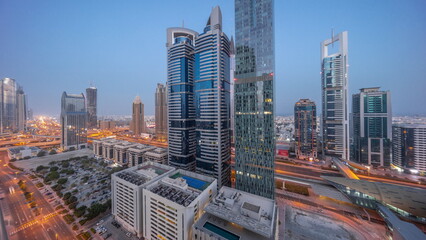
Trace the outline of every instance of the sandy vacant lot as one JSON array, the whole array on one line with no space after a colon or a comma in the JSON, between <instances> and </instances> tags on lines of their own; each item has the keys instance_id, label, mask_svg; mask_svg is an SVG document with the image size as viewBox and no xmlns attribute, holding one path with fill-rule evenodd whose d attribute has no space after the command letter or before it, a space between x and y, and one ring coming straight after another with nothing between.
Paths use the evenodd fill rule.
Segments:
<instances>
[{"instance_id":1,"label":"sandy vacant lot","mask_svg":"<svg viewBox=\"0 0 426 240\"><path fill-rule=\"evenodd\" d=\"M346 224L342 222L337 221L333 219L318 215L310 214L300 209L290 207L286 207L286 219L285 223L286 233L285 235L286 239L307 240L307 239L326 240L350 240L367 239L360 234L354 229Z\"/></svg>"},{"instance_id":2,"label":"sandy vacant lot","mask_svg":"<svg viewBox=\"0 0 426 240\"><path fill-rule=\"evenodd\" d=\"M79 150L68 152L55 154L53 155L49 155L41 157L32 158L27 160L20 160L13 163L15 166L26 169L31 169L31 168L35 169L38 165L43 165L47 166L51 161L60 161L75 157L88 156L93 157L94 155L92 150L88 149L81 149L83 150Z\"/></svg>"}]
</instances>

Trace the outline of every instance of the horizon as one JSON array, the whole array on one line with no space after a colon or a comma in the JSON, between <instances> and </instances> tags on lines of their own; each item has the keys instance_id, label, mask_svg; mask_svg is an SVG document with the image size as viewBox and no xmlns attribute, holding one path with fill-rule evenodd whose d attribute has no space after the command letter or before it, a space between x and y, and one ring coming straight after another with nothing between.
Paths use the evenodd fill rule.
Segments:
<instances>
[{"instance_id":1,"label":"horizon","mask_svg":"<svg viewBox=\"0 0 426 240\"><path fill-rule=\"evenodd\" d=\"M234 36L234 7L232 1L218 0L206 2L193 0L182 2L169 1L167 5L161 3L129 1L125 5L112 2L103 3L78 1L71 3L49 1L41 3L22 1L0 3L0 19L9 24L0 25L0 30L7 37L0 40L5 52L0 56L0 78L11 77L22 86L29 99L28 103L35 115L60 115L60 97L63 91L70 93L84 93L92 82L98 89L98 115L130 115L132 99L137 95L141 96L147 115L154 115L154 94L157 83L166 83L166 28L184 25L188 28L201 32L213 6L220 5L223 17L223 28L228 37ZM367 1L347 2L333 1L326 6L314 1L288 1L275 1L275 19L276 91L284 94L276 94L275 107L277 116L292 114L295 102L302 98L308 98L316 102L318 112L321 113L320 64L319 43L330 37L332 28L336 33L348 30L349 34L349 98L361 88L380 86L382 90L391 90L394 115L407 115L426 114L426 108L419 108L411 102L426 102L426 96L422 91L426 86L425 76L426 46L420 42L426 38L426 18L422 11L426 5L424 1L401 2L396 0L371 2ZM161 10L163 14L159 18L155 15ZM143 24L154 20L156 24ZM331 11L334 18L329 17Z\"/></svg>"}]
</instances>

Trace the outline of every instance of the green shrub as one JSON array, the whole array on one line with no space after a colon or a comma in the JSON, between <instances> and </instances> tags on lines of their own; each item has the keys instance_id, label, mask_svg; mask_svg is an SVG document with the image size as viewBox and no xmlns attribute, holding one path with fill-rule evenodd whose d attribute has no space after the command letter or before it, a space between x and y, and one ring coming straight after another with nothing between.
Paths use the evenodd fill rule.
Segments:
<instances>
[{"instance_id":1,"label":"green shrub","mask_svg":"<svg viewBox=\"0 0 426 240\"><path fill-rule=\"evenodd\" d=\"M69 192L68 192L64 194L63 200L66 200L70 198L71 197L71 193Z\"/></svg>"},{"instance_id":2,"label":"green shrub","mask_svg":"<svg viewBox=\"0 0 426 240\"><path fill-rule=\"evenodd\" d=\"M63 217L67 224L70 224L75 221L75 219L72 215L68 214Z\"/></svg>"},{"instance_id":3,"label":"green shrub","mask_svg":"<svg viewBox=\"0 0 426 240\"><path fill-rule=\"evenodd\" d=\"M37 157L42 157L46 155L46 152L42 150L38 152Z\"/></svg>"},{"instance_id":4,"label":"green shrub","mask_svg":"<svg viewBox=\"0 0 426 240\"><path fill-rule=\"evenodd\" d=\"M50 168L50 171L53 172L58 170L59 168L56 166L54 166ZM50 164L50 163L49 162L49 164Z\"/></svg>"},{"instance_id":5,"label":"green shrub","mask_svg":"<svg viewBox=\"0 0 426 240\"><path fill-rule=\"evenodd\" d=\"M43 169L48 168L42 165L41 165L37 167L36 170L38 172L42 171Z\"/></svg>"},{"instance_id":6,"label":"green shrub","mask_svg":"<svg viewBox=\"0 0 426 240\"><path fill-rule=\"evenodd\" d=\"M13 169L15 170L24 171L22 168L17 167L11 163L8 163L8 166Z\"/></svg>"},{"instance_id":7,"label":"green shrub","mask_svg":"<svg viewBox=\"0 0 426 240\"><path fill-rule=\"evenodd\" d=\"M57 183L60 184L64 184L68 181L67 180L66 178L62 178L58 180Z\"/></svg>"},{"instance_id":8,"label":"green shrub","mask_svg":"<svg viewBox=\"0 0 426 240\"><path fill-rule=\"evenodd\" d=\"M55 171L51 171L50 174L49 172L45 178L46 181L50 181L58 179L60 176L60 174L59 173Z\"/></svg>"}]
</instances>

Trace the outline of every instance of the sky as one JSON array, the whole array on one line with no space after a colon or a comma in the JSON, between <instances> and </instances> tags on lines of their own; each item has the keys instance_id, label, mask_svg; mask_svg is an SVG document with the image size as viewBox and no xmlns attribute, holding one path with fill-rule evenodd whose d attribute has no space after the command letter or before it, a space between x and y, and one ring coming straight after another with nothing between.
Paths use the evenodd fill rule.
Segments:
<instances>
[{"instance_id":1,"label":"sky","mask_svg":"<svg viewBox=\"0 0 426 240\"><path fill-rule=\"evenodd\" d=\"M224 32L229 36L234 35L234 0L171 0L151 1L129 0L124 1L90 0L56 1L0 0L0 78L8 77L13 78L23 87L28 97L29 107L33 109L35 115L58 115L60 111L60 99L63 91L70 93L84 93L91 83L98 88L98 115L131 115L131 102L139 94L145 106L145 115L154 115L154 94L157 83L166 83L166 31L168 27L184 26L199 32L203 30L213 6L219 5L222 11ZM426 0L320 0L275 0L276 115L292 115L295 102L302 98L309 98L315 101L320 110L321 100L320 53L320 42L331 37L331 28L335 32L348 31L349 90L351 94L359 92L359 88L376 87L391 91L393 114L426 114Z\"/></svg>"}]
</instances>

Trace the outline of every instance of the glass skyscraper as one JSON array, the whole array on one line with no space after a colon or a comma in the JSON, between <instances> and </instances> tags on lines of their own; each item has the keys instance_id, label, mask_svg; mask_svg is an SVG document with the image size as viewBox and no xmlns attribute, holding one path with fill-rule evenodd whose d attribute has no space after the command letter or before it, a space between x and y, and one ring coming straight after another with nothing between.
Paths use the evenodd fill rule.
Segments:
<instances>
[{"instance_id":1,"label":"glass skyscraper","mask_svg":"<svg viewBox=\"0 0 426 240\"><path fill-rule=\"evenodd\" d=\"M195 63L194 72L196 124L196 171L203 174L211 176L218 179L218 189L223 185L230 185L230 143L231 145L230 133L230 42L228 38L222 31L222 15L219 7L217 6L212 11L203 32L199 34L195 41Z\"/></svg>"},{"instance_id":2,"label":"glass skyscraper","mask_svg":"<svg viewBox=\"0 0 426 240\"><path fill-rule=\"evenodd\" d=\"M352 100L352 117L353 133L352 160L368 165L389 167L391 155L392 125L391 97L389 91L380 91L379 88L362 88L358 94L354 94Z\"/></svg>"},{"instance_id":3,"label":"glass skyscraper","mask_svg":"<svg viewBox=\"0 0 426 240\"><path fill-rule=\"evenodd\" d=\"M88 117L88 128L96 128L97 126L97 88L93 87L90 87L86 89L86 98Z\"/></svg>"},{"instance_id":4,"label":"glass skyscraper","mask_svg":"<svg viewBox=\"0 0 426 240\"><path fill-rule=\"evenodd\" d=\"M183 28L169 28L167 37L168 59L168 122L169 164L176 167L192 170L218 179L218 186L230 185L230 146L231 142L230 133L230 50L230 42L227 36L222 31L222 15L218 5L212 11L203 32L199 34L194 31Z\"/></svg>"},{"instance_id":5,"label":"glass skyscraper","mask_svg":"<svg viewBox=\"0 0 426 240\"><path fill-rule=\"evenodd\" d=\"M296 156L300 159L315 158L317 157L316 132L317 127L316 116L316 106L314 102L308 99L301 99L294 105L294 112L295 144L295 148Z\"/></svg>"},{"instance_id":6,"label":"glass skyscraper","mask_svg":"<svg viewBox=\"0 0 426 240\"><path fill-rule=\"evenodd\" d=\"M322 125L321 123L324 150L322 151L327 155L335 156L348 160L350 159L349 134L349 120L348 97L348 34L346 31L333 36L321 43L321 73L322 95ZM329 53L329 46L337 43L339 50L335 53Z\"/></svg>"},{"instance_id":7,"label":"glass skyscraper","mask_svg":"<svg viewBox=\"0 0 426 240\"><path fill-rule=\"evenodd\" d=\"M236 188L250 193L274 199L274 171L275 149L274 106L274 67L275 63L274 48L274 0L235 0L235 24L236 68L234 81L235 93L234 97L235 111L235 154Z\"/></svg>"},{"instance_id":8,"label":"glass skyscraper","mask_svg":"<svg viewBox=\"0 0 426 240\"><path fill-rule=\"evenodd\" d=\"M169 165L187 170L195 170L195 153L196 149L195 132L195 123L194 86L194 50L195 39L198 35L197 32L184 28L169 28L167 31L167 66L168 122L168 136L169 158Z\"/></svg>"},{"instance_id":9,"label":"glass skyscraper","mask_svg":"<svg viewBox=\"0 0 426 240\"><path fill-rule=\"evenodd\" d=\"M61 147L66 150L73 149L81 149L87 147L87 116L85 99L84 94L68 94L65 92L63 92L61 100L61 114L60 118L61 124Z\"/></svg>"},{"instance_id":10,"label":"glass skyscraper","mask_svg":"<svg viewBox=\"0 0 426 240\"><path fill-rule=\"evenodd\" d=\"M26 130L27 107L27 103L26 96L24 92L22 87L18 85L14 79L9 78L5 78L0 81L0 133L7 132L13 132L22 131Z\"/></svg>"}]
</instances>

